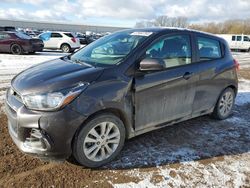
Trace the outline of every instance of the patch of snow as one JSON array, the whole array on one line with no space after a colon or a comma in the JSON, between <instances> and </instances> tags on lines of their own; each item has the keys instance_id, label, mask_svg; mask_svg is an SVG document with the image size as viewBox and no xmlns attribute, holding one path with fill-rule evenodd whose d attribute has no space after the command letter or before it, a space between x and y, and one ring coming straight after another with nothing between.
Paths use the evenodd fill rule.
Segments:
<instances>
[{"instance_id":1,"label":"patch of snow","mask_svg":"<svg viewBox=\"0 0 250 188\"><path fill-rule=\"evenodd\" d=\"M167 165L163 167L159 167L155 169L148 172L141 172L138 170L132 170L128 173L124 174L131 177L135 177L140 179L139 183L132 182L120 184L111 184L116 188L154 188L177 187L198 187L202 188L211 187L236 187L247 186L246 176L245 174L249 173L249 168L250 158L248 157L250 153L241 154L241 155L225 157L225 160L221 161L209 161L206 165L199 161L184 162L180 163L179 167L172 167L171 165ZM160 177L157 182L153 181L156 176ZM249 160L240 160L245 157ZM227 162L231 161L229 165ZM133 171L133 173L130 172Z\"/></svg>"},{"instance_id":2,"label":"patch of snow","mask_svg":"<svg viewBox=\"0 0 250 188\"><path fill-rule=\"evenodd\" d=\"M37 64L60 57L66 55L65 53L46 51L48 52L38 52L34 55L20 55L4 54L0 54L0 104L3 103L5 96L5 91L10 85L11 80L15 75L28 68L36 64Z\"/></svg>"},{"instance_id":3,"label":"patch of snow","mask_svg":"<svg viewBox=\"0 0 250 188\"><path fill-rule=\"evenodd\" d=\"M246 104L250 104L250 91L248 92L239 92L235 101L235 104L241 106L242 106Z\"/></svg>"}]
</instances>

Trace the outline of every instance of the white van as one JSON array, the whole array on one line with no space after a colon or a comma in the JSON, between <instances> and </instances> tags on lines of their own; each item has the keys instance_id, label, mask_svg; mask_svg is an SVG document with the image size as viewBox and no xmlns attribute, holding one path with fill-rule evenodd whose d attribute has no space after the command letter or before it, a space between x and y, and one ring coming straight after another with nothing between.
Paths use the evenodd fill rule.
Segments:
<instances>
[{"instance_id":1,"label":"white van","mask_svg":"<svg viewBox=\"0 0 250 188\"><path fill-rule=\"evenodd\" d=\"M218 34L220 35L216 35L218 36L225 39L228 42L230 49L235 50L242 50L250 52L250 37L248 35L227 34Z\"/></svg>"}]
</instances>

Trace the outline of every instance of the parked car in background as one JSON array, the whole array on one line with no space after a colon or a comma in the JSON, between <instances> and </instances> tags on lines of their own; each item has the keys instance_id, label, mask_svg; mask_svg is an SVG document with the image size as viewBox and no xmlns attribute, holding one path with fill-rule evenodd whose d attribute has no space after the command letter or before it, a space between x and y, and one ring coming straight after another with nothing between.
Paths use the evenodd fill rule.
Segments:
<instances>
[{"instance_id":1,"label":"parked car in background","mask_svg":"<svg viewBox=\"0 0 250 188\"><path fill-rule=\"evenodd\" d=\"M81 45L87 45L94 41L91 37L92 36L88 36L84 34L79 34L79 32L76 36L79 40Z\"/></svg>"},{"instance_id":2,"label":"parked car in background","mask_svg":"<svg viewBox=\"0 0 250 188\"><path fill-rule=\"evenodd\" d=\"M41 34L37 37L42 40L43 40L44 44L44 48L48 49L52 49L56 50L60 49L64 52L68 53L80 48L80 44L79 39L75 37L72 33L68 32L46 32Z\"/></svg>"},{"instance_id":3,"label":"parked car in background","mask_svg":"<svg viewBox=\"0 0 250 188\"><path fill-rule=\"evenodd\" d=\"M43 63L23 71L12 80L11 87L7 92L6 105L9 132L14 142L23 152L44 158L63 159L73 156L81 164L88 167L98 167L111 161L119 154L124 144L125 140L150 131L175 124L189 119L208 114L219 120L226 119L231 115L238 88L237 72L238 64L234 59L225 40L210 34L190 30L180 29L152 28L150 29L134 29L118 32L102 38L71 55Z\"/></svg>"},{"instance_id":4,"label":"parked car in background","mask_svg":"<svg viewBox=\"0 0 250 188\"><path fill-rule=\"evenodd\" d=\"M240 35L224 34L218 34L220 35L216 35L218 36L225 39L228 43L231 50L239 50L250 52L250 39L248 35Z\"/></svg>"},{"instance_id":5,"label":"parked car in background","mask_svg":"<svg viewBox=\"0 0 250 188\"><path fill-rule=\"evenodd\" d=\"M25 53L34 53L38 51L42 51L44 46L43 41L39 39L33 39L29 36L25 34L20 32L6 31L0 31L0 52L6 52L18 55Z\"/></svg>"}]
</instances>

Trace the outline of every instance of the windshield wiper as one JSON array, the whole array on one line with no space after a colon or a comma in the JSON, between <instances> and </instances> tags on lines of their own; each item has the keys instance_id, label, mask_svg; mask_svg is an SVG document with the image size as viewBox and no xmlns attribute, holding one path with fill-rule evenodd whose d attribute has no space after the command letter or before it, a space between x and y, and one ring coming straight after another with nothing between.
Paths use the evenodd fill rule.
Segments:
<instances>
[{"instance_id":1,"label":"windshield wiper","mask_svg":"<svg viewBox=\"0 0 250 188\"><path fill-rule=\"evenodd\" d=\"M76 62L74 63L85 65L90 67L94 67L92 65L87 63L84 61L80 59L76 59L72 60L71 58L71 61Z\"/></svg>"}]
</instances>

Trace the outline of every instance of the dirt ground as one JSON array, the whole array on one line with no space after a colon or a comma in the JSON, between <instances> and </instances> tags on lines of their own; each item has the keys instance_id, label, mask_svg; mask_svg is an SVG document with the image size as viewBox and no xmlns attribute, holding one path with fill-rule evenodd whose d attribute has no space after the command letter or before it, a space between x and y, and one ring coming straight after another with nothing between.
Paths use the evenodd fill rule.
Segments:
<instances>
[{"instance_id":1,"label":"dirt ground","mask_svg":"<svg viewBox=\"0 0 250 188\"><path fill-rule=\"evenodd\" d=\"M221 121L214 120L207 116L201 117L191 120L169 127L142 135L127 141L121 155L114 161L110 164L102 168L96 169L89 169L78 165L73 160L62 162L45 162L21 153L13 143L8 133L7 126L7 118L3 112L0 113L0 187L154 187L246 187L250 188L250 103L246 102L243 103L239 100L235 107L233 116L227 120ZM250 67L239 71L239 78L250 81ZM250 93L239 93L239 98L250 98Z\"/></svg>"}]
</instances>

